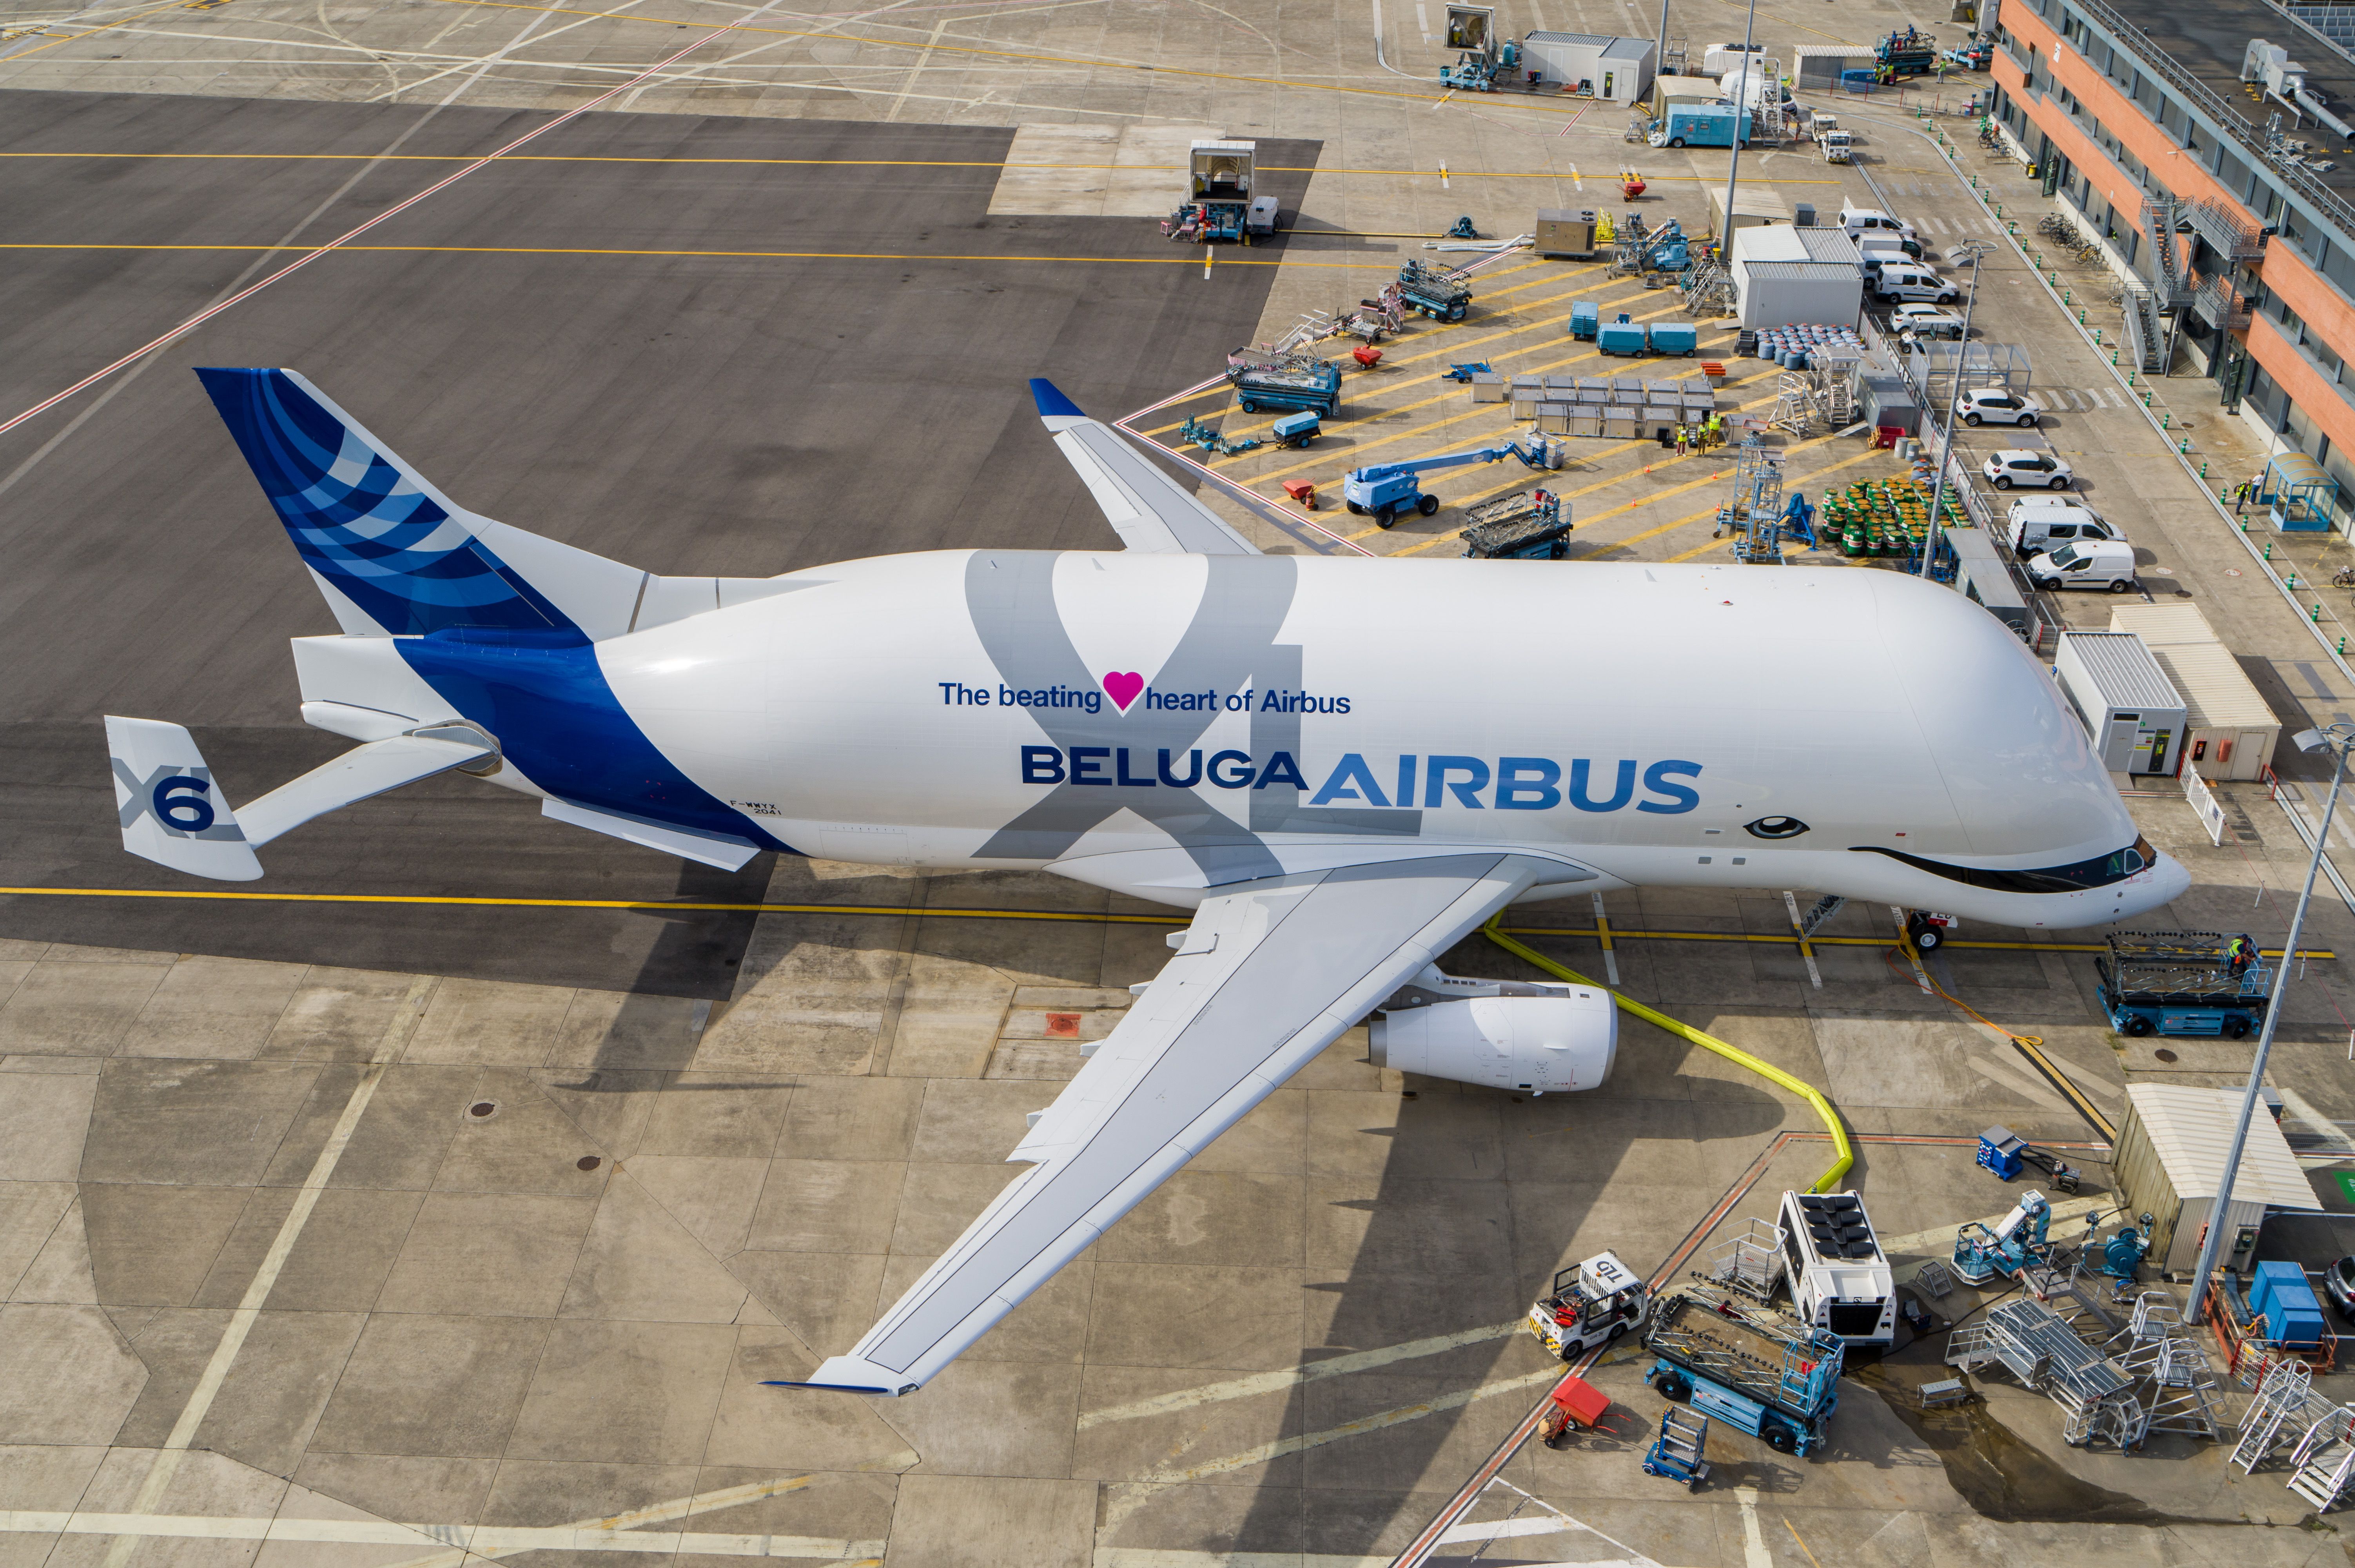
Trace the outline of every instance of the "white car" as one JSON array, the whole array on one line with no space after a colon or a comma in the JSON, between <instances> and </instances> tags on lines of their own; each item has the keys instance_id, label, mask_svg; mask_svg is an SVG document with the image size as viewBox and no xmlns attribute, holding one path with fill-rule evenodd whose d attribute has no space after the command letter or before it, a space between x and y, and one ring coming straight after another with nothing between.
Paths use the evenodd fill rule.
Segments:
<instances>
[{"instance_id":1,"label":"white car","mask_svg":"<svg viewBox=\"0 0 2355 1568\"><path fill-rule=\"evenodd\" d=\"M1910 330L1923 337L1958 339L1963 338L1965 324L1959 315L1934 304L1909 304L1899 305L1891 312L1890 324L1892 330L1899 332Z\"/></svg>"},{"instance_id":2,"label":"white car","mask_svg":"<svg viewBox=\"0 0 2355 1568\"><path fill-rule=\"evenodd\" d=\"M1998 452L1987 458L1983 466L1984 475L1997 489L2009 489L2018 485L2062 490L2071 487L2073 473L2066 463L2046 452L2013 449Z\"/></svg>"},{"instance_id":3,"label":"white car","mask_svg":"<svg viewBox=\"0 0 2355 1568\"><path fill-rule=\"evenodd\" d=\"M2027 396L1995 388L1983 388L1966 391L1960 402L1961 416L1966 423L1974 426L1985 423L2009 424L2020 427L2035 427L2043 411L2041 405Z\"/></svg>"}]
</instances>

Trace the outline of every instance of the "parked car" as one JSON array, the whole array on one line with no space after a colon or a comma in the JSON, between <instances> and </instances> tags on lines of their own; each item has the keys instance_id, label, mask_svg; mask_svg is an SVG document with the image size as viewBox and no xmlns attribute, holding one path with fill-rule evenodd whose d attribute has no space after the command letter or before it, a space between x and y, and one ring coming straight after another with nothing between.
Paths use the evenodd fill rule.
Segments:
<instances>
[{"instance_id":1,"label":"parked car","mask_svg":"<svg viewBox=\"0 0 2355 1568\"><path fill-rule=\"evenodd\" d=\"M1983 388L1966 391L1960 402L1962 418L1966 424L1977 426L1984 423L2010 424L2021 427L2035 427L2039 422L2044 409L2033 398L1999 389Z\"/></svg>"},{"instance_id":2,"label":"parked car","mask_svg":"<svg viewBox=\"0 0 2355 1568\"><path fill-rule=\"evenodd\" d=\"M2355 1255L2337 1261L2323 1271L2323 1283L2325 1291L2342 1320L2355 1324Z\"/></svg>"},{"instance_id":3,"label":"parked car","mask_svg":"<svg viewBox=\"0 0 2355 1568\"><path fill-rule=\"evenodd\" d=\"M1908 304L1899 305L1890 313L1890 325L1893 331L1902 332L1910 330L1923 337L1960 340L1964 335L1964 323L1961 317L1951 312L1932 304Z\"/></svg>"},{"instance_id":4,"label":"parked car","mask_svg":"<svg viewBox=\"0 0 2355 1568\"><path fill-rule=\"evenodd\" d=\"M2065 588L2100 589L2115 593L2130 592L2135 585L2135 560L2132 547L2124 541L2080 539L2033 559L2028 565L2029 575L2040 589L2054 591Z\"/></svg>"},{"instance_id":5,"label":"parked car","mask_svg":"<svg viewBox=\"0 0 2355 1568\"><path fill-rule=\"evenodd\" d=\"M2009 448L1991 454L1983 464L1984 475L1996 488L2008 490L2018 485L2031 485L2056 490L2068 490L2074 475L2069 464L2047 452Z\"/></svg>"},{"instance_id":6,"label":"parked car","mask_svg":"<svg viewBox=\"0 0 2355 1568\"><path fill-rule=\"evenodd\" d=\"M1917 238L1914 227L1878 209L1859 208L1844 203L1838 217L1838 225L1851 240L1869 230L1892 231L1908 239Z\"/></svg>"},{"instance_id":7,"label":"parked car","mask_svg":"<svg viewBox=\"0 0 2355 1568\"><path fill-rule=\"evenodd\" d=\"M2023 559L2053 549L2076 539L2124 539L2123 533L2073 496L2037 495L2012 501L2006 514L2012 549Z\"/></svg>"},{"instance_id":8,"label":"parked car","mask_svg":"<svg viewBox=\"0 0 2355 1568\"><path fill-rule=\"evenodd\" d=\"M1882 263L1876 272L1868 267L1870 288L1883 301L1930 302L1940 304L1955 304L1961 297L1957 289L1932 269L1913 261L1891 261Z\"/></svg>"}]
</instances>

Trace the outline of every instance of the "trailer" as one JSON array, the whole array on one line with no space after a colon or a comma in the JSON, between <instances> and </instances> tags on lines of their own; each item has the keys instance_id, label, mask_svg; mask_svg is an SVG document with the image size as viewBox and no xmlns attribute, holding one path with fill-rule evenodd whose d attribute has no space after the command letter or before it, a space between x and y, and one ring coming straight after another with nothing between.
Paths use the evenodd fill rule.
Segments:
<instances>
[{"instance_id":1,"label":"trailer","mask_svg":"<svg viewBox=\"0 0 2355 1568\"><path fill-rule=\"evenodd\" d=\"M1227 375L1236 392L1240 408L1247 413L1268 410L1312 411L1326 418L1336 417L1340 399L1340 374L1337 366L1305 356L1273 356L1243 348L1231 355Z\"/></svg>"},{"instance_id":2,"label":"trailer","mask_svg":"<svg viewBox=\"0 0 2355 1568\"><path fill-rule=\"evenodd\" d=\"M2215 1036L2243 1040L2263 1024L2275 970L2264 964L2249 934L2191 931L2127 931L2110 933L2106 954L2096 957L2097 997L2118 1032L2125 1035Z\"/></svg>"},{"instance_id":3,"label":"trailer","mask_svg":"<svg viewBox=\"0 0 2355 1568\"><path fill-rule=\"evenodd\" d=\"M1396 285L1406 306L1430 318L1456 322L1464 319L1473 297L1473 292L1461 271L1427 264L1412 257L1401 267Z\"/></svg>"},{"instance_id":4,"label":"trailer","mask_svg":"<svg viewBox=\"0 0 2355 1568\"><path fill-rule=\"evenodd\" d=\"M1622 312L1612 322L1599 325L1597 336L1598 350L1602 355L1632 357L1645 355L1649 349L1648 329L1645 324L1633 321L1627 313Z\"/></svg>"},{"instance_id":5,"label":"trailer","mask_svg":"<svg viewBox=\"0 0 2355 1568\"><path fill-rule=\"evenodd\" d=\"M1904 77L1930 74L1938 60L1938 48L1934 37L1910 27L1901 31L1894 31L1883 37L1875 47L1874 57L1887 81Z\"/></svg>"},{"instance_id":6,"label":"trailer","mask_svg":"<svg viewBox=\"0 0 2355 1568\"><path fill-rule=\"evenodd\" d=\"M1732 147L1738 136L1742 147L1747 148L1752 132L1751 112L1722 102L1672 101L1667 105L1661 117L1654 123L1645 139L1651 146L1681 148L1687 146Z\"/></svg>"},{"instance_id":7,"label":"trailer","mask_svg":"<svg viewBox=\"0 0 2355 1568\"><path fill-rule=\"evenodd\" d=\"M1478 504L1465 512L1472 524L1458 534L1465 542L1465 558L1497 560L1509 559L1561 560L1567 557L1566 537L1572 529L1572 523L1562 517L1561 498L1551 491L1536 489Z\"/></svg>"},{"instance_id":8,"label":"trailer","mask_svg":"<svg viewBox=\"0 0 2355 1568\"><path fill-rule=\"evenodd\" d=\"M1569 334L1574 340L1593 341L1596 338L1600 324L1598 304L1592 301L1577 301L1572 304L1569 319Z\"/></svg>"},{"instance_id":9,"label":"trailer","mask_svg":"<svg viewBox=\"0 0 2355 1568\"><path fill-rule=\"evenodd\" d=\"M1642 1345L1657 1359L1644 1377L1664 1398L1678 1403L1689 1400L1696 1409L1759 1437L1776 1452L1806 1456L1820 1446L1838 1402L1838 1381L1845 1349L1840 1340L1710 1286L1696 1284L1658 1304L1643 1336Z\"/></svg>"}]
</instances>

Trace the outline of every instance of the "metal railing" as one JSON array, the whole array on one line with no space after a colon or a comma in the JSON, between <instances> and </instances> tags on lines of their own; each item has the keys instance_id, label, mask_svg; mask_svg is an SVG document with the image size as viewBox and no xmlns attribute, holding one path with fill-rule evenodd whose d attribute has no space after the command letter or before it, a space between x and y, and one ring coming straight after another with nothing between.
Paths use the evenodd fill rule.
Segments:
<instances>
[{"instance_id":1,"label":"metal railing","mask_svg":"<svg viewBox=\"0 0 2355 1568\"><path fill-rule=\"evenodd\" d=\"M2180 215L2218 254L2234 261L2255 260L2263 256L2265 238L2261 228L2243 224L2226 204L2210 198L2180 204Z\"/></svg>"},{"instance_id":2,"label":"metal railing","mask_svg":"<svg viewBox=\"0 0 2355 1568\"><path fill-rule=\"evenodd\" d=\"M2070 5L2098 23L2126 47L2147 73L2160 79L2208 114L2231 140L2243 147L2254 164L2263 166L2355 246L2355 208L2310 172L2286 165L2270 156L2263 132L2248 125L2228 101L2169 57L2144 30L2104 0L2069 0Z\"/></svg>"},{"instance_id":3,"label":"metal railing","mask_svg":"<svg viewBox=\"0 0 2355 1568\"><path fill-rule=\"evenodd\" d=\"M2150 247L2151 273L2164 308L2171 308L2189 304L2191 293L2174 244L2180 204L2169 198L2146 197L2142 204L2141 219L2145 242Z\"/></svg>"}]
</instances>

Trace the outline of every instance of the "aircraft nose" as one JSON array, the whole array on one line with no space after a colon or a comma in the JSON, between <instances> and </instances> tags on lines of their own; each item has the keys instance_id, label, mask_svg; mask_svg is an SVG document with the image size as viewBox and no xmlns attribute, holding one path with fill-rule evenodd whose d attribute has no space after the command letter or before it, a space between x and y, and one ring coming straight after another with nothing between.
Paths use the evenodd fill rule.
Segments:
<instances>
[{"instance_id":1,"label":"aircraft nose","mask_svg":"<svg viewBox=\"0 0 2355 1568\"><path fill-rule=\"evenodd\" d=\"M2187 866L2173 857L2161 852L2153 869L2152 880L2147 888L2148 908L2170 902L2187 892L2191 883L2191 875Z\"/></svg>"}]
</instances>

